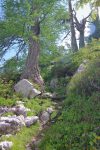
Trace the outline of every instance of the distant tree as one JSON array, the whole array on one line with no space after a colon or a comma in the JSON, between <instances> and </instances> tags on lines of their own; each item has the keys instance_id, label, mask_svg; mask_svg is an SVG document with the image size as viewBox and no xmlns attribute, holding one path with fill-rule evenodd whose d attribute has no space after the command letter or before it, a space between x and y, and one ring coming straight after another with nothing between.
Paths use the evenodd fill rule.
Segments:
<instances>
[{"instance_id":1,"label":"distant tree","mask_svg":"<svg viewBox=\"0 0 100 150\"><path fill-rule=\"evenodd\" d=\"M73 14L75 22L74 23L76 28L79 32L80 33L79 38L79 48L81 48L85 46L84 36L85 28L85 27L87 20L91 14L91 13L86 17L84 18L79 22L78 18L76 17L76 13L74 9L74 14Z\"/></svg>"},{"instance_id":2,"label":"distant tree","mask_svg":"<svg viewBox=\"0 0 100 150\"><path fill-rule=\"evenodd\" d=\"M71 37L71 48L73 52L74 52L78 51L78 47L77 44L75 31L74 20L73 11L72 4L71 0L68 0L69 11L70 19L70 23Z\"/></svg>"},{"instance_id":3,"label":"distant tree","mask_svg":"<svg viewBox=\"0 0 100 150\"><path fill-rule=\"evenodd\" d=\"M100 20L98 7L95 9L97 9L96 14L96 16L92 23L93 23L93 26L94 24L96 29L95 32L93 33L94 34L90 36L96 39L99 39L100 37Z\"/></svg>"}]
</instances>

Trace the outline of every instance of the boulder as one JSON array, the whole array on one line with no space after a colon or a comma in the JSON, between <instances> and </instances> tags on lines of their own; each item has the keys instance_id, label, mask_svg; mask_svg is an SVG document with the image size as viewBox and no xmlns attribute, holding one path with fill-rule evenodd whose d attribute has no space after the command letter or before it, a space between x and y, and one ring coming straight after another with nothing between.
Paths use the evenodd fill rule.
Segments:
<instances>
[{"instance_id":1,"label":"boulder","mask_svg":"<svg viewBox=\"0 0 100 150\"><path fill-rule=\"evenodd\" d=\"M29 109L27 108L22 104L24 103L20 103L18 104L16 105L18 106L10 107L0 107L0 116L1 116L5 113L11 112L19 116L22 115L25 117L27 116L27 112L32 110Z\"/></svg>"},{"instance_id":2,"label":"boulder","mask_svg":"<svg viewBox=\"0 0 100 150\"><path fill-rule=\"evenodd\" d=\"M50 119L50 113L46 111L43 111L40 116L40 121L43 123L41 124L46 124Z\"/></svg>"},{"instance_id":3,"label":"boulder","mask_svg":"<svg viewBox=\"0 0 100 150\"><path fill-rule=\"evenodd\" d=\"M10 116L6 117L1 117L1 121L3 121L3 122L11 124L12 128L14 126L15 127L19 126L20 127L24 126L26 124L22 121L24 121L24 117L22 116L17 116L19 117L15 116Z\"/></svg>"},{"instance_id":4,"label":"boulder","mask_svg":"<svg viewBox=\"0 0 100 150\"><path fill-rule=\"evenodd\" d=\"M24 79L20 80L14 87L14 90L18 93L22 94L24 96L22 97L32 98L40 94L41 92L34 88L33 84L26 79Z\"/></svg>"},{"instance_id":5,"label":"boulder","mask_svg":"<svg viewBox=\"0 0 100 150\"><path fill-rule=\"evenodd\" d=\"M8 141L2 141L4 142L0 142L0 150L10 150L13 145L13 143Z\"/></svg>"},{"instance_id":6,"label":"boulder","mask_svg":"<svg viewBox=\"0 0 100 150\"><path fill-rule=\"evenodd\" d=\"M15 116L1 117L0 122L0 134L4 135L7 134L14 133L20 129L21 127L25 126L25 123L24 116L20 115L22 116Z\"/></svg>"},{"instance_id":7,"label":"boulder","mask_svg":"<svg viewBox=\"0 0 100 150\"><path fill-rule=\"evenodd\" d=\"M88 62L88 60L84 60L82 64L80 64L79 68L78 68L76 73L79 73L84 71L86 67L86 65Z\"/></svg>"},{"instance_id":8,"label":"boulder","mask_svg":"<svg viewBox=\"0 0 100 150\"><path fill-rule=\"evenodd\" d=\"M39 117L38 119L38 116L34 116L30 117L26 117L25 119L25 123L27 127L29 127L38 121Z\"/></svg>"},{"instance_id":9,"label":"boulder","mask_svg":"<svg viewBox=\"0 0 100 150\"><path fill-rule=\"evenodd\" d=\"M17 107L12 108L12 112L16 114L17 115L23 115L25 118L27 115L27 108L24 108L26 107L22 104L20 105L15 106Z\"/></svg>"},{"instance_id":10,"label":"boulder","mask_svg":"<svg viewBox=\"0 0 100 150\"><path fill-rule=\"evenodd\" d=\"M41 120L42 124L45 124L50 120L51 116L51 115L53 112L54 111L52 107L48 107L46 111L41 112L40 117L40 122Z\"/></svg>"},{"instance_id":11,"label":"boulder","mask_svg":"<svg viewBox=\"0 0 100 150\"><path fill-rule=\"evenodd\" d=\"M10 123L5 123L7 122L4 121L0 122L0 134L2 135L11 133L12 130L11 125Z\"/></svg>"}]
</instances>

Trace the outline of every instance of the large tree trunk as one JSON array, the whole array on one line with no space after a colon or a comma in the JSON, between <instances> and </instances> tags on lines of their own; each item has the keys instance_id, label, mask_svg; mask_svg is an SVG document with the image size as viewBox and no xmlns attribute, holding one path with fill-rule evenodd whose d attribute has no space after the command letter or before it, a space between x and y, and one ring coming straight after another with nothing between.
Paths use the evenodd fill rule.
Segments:
<instances>
[{"instance_id":1,"label":"large tree trunk","mask_svg":"<svg viewBox=\"0 0 100 150\"><path fill-rule=\"evenodd\" d=\"M72 7L71 0L68 1L69 5L69 8L70 20L71 35L71 47L73 52L79 51L78 50L78 48L76 40L75 30L74 26L73 15L73 11Z\"/></svg>"},{"instance_id":2,"label":"large tree trunk","mask_svg":"<svg viewBox=\"0 0 100 150\"><path fill-rule=\"evenodd\" d=\"M85 46L84 37L84 30L82 31L80 31L79 44L79 48L81 48Z\"/></svg>"},{"instance_id":3,"label":"large tree trunk","mask_svg":"<svg viewBox=\"0 0 100 150\"><path fill-rule=\"evenodd\" d=\"M28 54L26 62L26 65L23 73L21 77L21 79L29 79L36 83L42 87L43 87L43 85L44 83L42 78L40 74L39 66L38 62L39 64L39 54L40 48L39 44L39 40L38 38L40 37L38 37L40 33L40 25L38 21L39 20L36 20L35 25L31 27L32 35L34 35L30 37L29 40L29 47ZM35 38L32 37L34 36Z\"/></svg>"}]
</instances>

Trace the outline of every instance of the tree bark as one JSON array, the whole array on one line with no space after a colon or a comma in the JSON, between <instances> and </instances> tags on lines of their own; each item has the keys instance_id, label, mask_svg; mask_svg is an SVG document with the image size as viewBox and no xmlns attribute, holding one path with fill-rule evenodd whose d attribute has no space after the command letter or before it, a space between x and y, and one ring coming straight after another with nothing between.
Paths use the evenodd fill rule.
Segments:
<instances>
[{"instance_id":1,"label":"tree bark","mask_svg":"<svg viewBox=\"0 0 100 150\"><path fill-rule=\"evenodd\" d=\"M26 62L26 65L23 73L21 77L21 79L29 79L36 83L42 87L44 83L44 82L40 74L39 66L38 62L39 64L39 56L40 48L39 41L38 37L39 39L40 29L40 24L38 20L37 18L34 26L31 26L31 30L32 34L30 38L29 39L29 47L28 54ZM34 39L33 37L34 35Z\"/></svg>"},{"instance_id":2,"label":"tree bark","mask_svg":"<svg viewBox=\"0 0 100 150\"><path fill-rule=\"evenodd\" d=\"M79 48L81 48L85 46L84 37L84 30L80 32L79 43Z\"/></svg>"},{"instance_id":3,"label":"tree bark","mask_svg":"<svg viewBox=\"0 0 100 150\"><path fill-rule=\"evenodd\" d=\"M73 11L72 7L71 0L68 1L69 7L70 21L71 35L71 47L73 52L79 51L78 50L78 48L76 40L75 30L74 26L73 15Z\"/></svg>"},{"instance_id":4,"label":"tree bark","mask_svg":"<svg viewBox=\"0 0 100 150\"><path fill-rule=\"evenodd\" d=\"M79 23L78 19L75 18L76 23L75 21L76 24L76 28L79 32L80 33L79 40L79 48L81 48L85 46L84 37L84 33L86 21L85 18L84 20L83 18L81 23Z\"/></svg>"}]
</instances>

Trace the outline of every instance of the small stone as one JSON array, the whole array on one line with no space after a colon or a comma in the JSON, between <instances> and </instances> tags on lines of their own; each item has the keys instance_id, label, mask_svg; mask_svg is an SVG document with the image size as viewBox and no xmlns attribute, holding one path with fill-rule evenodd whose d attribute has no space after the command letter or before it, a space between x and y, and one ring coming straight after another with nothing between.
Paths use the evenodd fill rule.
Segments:
<instances>
[{"instance_id":1,"label":"small stone","mask_svg":"<svg viewBox=\"0 0 100 150\"><path fill-rule=\"evenodd\" d=\"M54 108L51 107L47 108L47 112L50 114L52 114L54 110L52 109Z\"/></svg>"},{"instance_id":2,"label":"small stone","mask_svg":"<svg viewBox=\"0 0 100 150\"><path fill-rule=\"evenodd\" d=\"M41 113L40 120L43 124L46 124L50 119L50 113L46 112L48 111L44 111Z\"/></svg>"},{"instance_id":3,"label":"small stone","mask_svg":"<svg viewBox=\"0 0 100 150\"><path fill-rule=\"evenodd\" d=\"M79 73L84 71L88 62L88 60L84 60L82 64L80 64L80 66L78 68L76 73Z\"/></svg>"},{"instance_id":4,"label":"small stone","mask_svg":"<svg viewBox=\"0 0 100 150\"><path fill-rule=\"evenodd\" d=\"M11 127L10 123L5 123L7 122L4 121L0 122L0 134L6 134L10 132L11 131Z\"/></svg>"},{"instance_id":5,"label":"small stone","mask_svg":"<svg viewBox=\"0 0 100 150\"><path fill-rule=\"evenodd\" d=\"M16 105L20 105L25 103L22 101L16 101Z\"/></svg>"},{"instance_id":6,"label":"small stone","mask_svg":"<svg viewBox=\"0 0 100 150\"><path fill-rule=\"evenodd\" d=\"M27 127L29 127L38 121L39 117L38 119L38 116L34 116L30 117L26 117L25 119L25 123Z\"/></svg>"},{"instance_id":7,"label":"small stone","mask_svg":"<svg viewBox=\"0 0 100 150\"><path fill-rule=\"evenodd\" d=\"M44 93L41 95L43 99L44 98L52 98L53 97L51 93L47 92L49 93Z\"/></svg>"}]
</instances>

